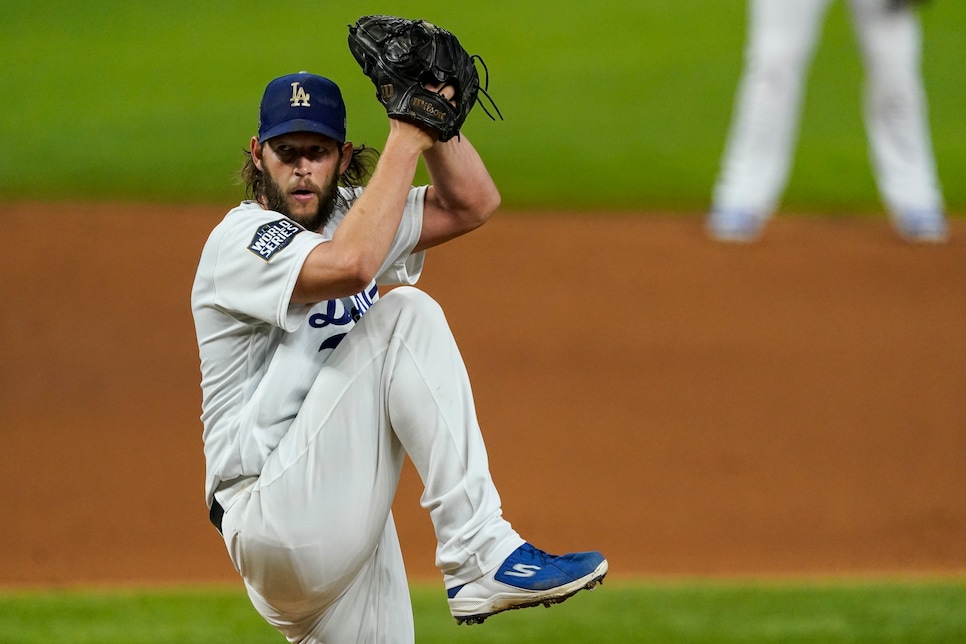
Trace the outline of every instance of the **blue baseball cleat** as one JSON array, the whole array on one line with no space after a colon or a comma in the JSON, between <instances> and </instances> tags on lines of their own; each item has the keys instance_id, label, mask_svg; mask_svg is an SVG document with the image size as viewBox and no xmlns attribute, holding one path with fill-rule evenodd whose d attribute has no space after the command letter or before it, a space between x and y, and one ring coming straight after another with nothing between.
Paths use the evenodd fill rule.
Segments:
<instances>
[{"instance_id":1,"label":"blue baseball cleat","mask_svg":"<svg viewBox=\"0 0 966 644\"><path fill-rule=\"evenodd\" d=\"M496 570L473 581L448 590L448 601L451 613L459 624L480 624L489 617L506 610L525 608L542 604L546 606L562 602L582 589L591 590L602 581L608 570L608 562L599 552L570 553L562 556L550 555L526 543L512 553Z\"/></svg>"}]
</instances>

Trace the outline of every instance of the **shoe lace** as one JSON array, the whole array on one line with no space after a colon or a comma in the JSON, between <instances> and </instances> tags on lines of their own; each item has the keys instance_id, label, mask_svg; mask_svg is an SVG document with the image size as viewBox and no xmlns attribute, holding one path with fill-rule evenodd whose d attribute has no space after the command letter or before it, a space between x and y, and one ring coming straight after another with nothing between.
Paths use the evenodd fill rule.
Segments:
<instances>
[{"instance_id":1,"label":"shoe lace","mask_svg":"<svg viewBox=\"0 0 966 644\"><path fill-rule=\"evenodd\" d=\"M533 546L526 542L520 549L527 552L530 556L541 564L547 564L554 556Z\"/></svg>"}]
</instances>

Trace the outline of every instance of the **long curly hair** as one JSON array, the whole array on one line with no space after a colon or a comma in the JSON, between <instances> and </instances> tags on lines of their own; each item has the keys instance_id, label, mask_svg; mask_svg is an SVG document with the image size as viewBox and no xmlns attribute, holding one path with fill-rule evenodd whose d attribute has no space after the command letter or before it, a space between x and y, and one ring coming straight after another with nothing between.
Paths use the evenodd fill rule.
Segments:
<instances>
[{"instance_id":1,"label":"long curly hair","mask_svg":"<svg viewBox=\"0 0 966 644\"><path fill-rule=\"evenodd\" d=\"M339 185L351 189L364 186L371 176L379 157L379 151L366 145L362 145L357 148L353 148L351 160L346 170L339 176ZM243 153L245 158L240 173L240 182L245 184L247 198L260 202L265 195L265 182L264 173L255 166L250 150L244 148ZM346 198L341 191L337 191L337 204L347 210L351 205L351 198Z\"/></svg>"}]
</instances>

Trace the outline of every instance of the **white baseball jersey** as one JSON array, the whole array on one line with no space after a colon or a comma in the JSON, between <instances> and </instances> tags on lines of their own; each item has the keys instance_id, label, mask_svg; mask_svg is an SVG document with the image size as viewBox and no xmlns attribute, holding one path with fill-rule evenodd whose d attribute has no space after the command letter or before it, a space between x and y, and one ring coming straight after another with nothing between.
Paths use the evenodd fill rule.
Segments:
<instances>
[{"instance_id":1,"label":"white baseball jersey","mask_svg":"<svg viewBox=\"0 0 966 644\"><path fill-rule=\"evenodd\" d=\"M425 187L411 189L399 229L375 281L353 297L325 301L313 306L288 304L303 262L314 247L327 241L346 213L338 209L321 234L306 230L289 219L247 200L231 211L211 234L202 253L192 293L192 308L195 317L202 371L204 446L206 461L206 494L209 506L214 492L224 482L258 474L302 405L303 399L332 350L379 296L377 284L415 284L422 270L424 253L410 254L420 236Z\"/></svg>"}]
</instances>

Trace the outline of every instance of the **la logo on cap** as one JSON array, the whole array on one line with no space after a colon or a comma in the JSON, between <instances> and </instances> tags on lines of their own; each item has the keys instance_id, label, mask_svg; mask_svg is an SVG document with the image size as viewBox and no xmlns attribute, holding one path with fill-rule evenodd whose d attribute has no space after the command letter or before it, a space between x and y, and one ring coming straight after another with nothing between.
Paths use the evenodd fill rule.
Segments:
<instances>
[{"instance_id":1,"label":"la logo on cap","mask_svg":"<svg viewBox=\"0 0 966 644\"><path fill-rule=\"evenodd\" d=\"M289 74L274 79L266 86L259 109L259 140L266 141L274 137L295 132L310 132L329 137L341 143L346 141L346 109L338 86L329 79L305 72Z\"/></svg>"},{"instance_id":2,"label":"la logo on cap","mask_svg":"<svg viewBox=\"0 0 966 644\"><path fill-rule=\"evenodd\" d=\"M292 90L292 94L290 101L292 107L311 107L309 100L312 96L304 91L306 90L301 86L300 82L296 81L291 83Z\"/></svg>"}]
</instances>

